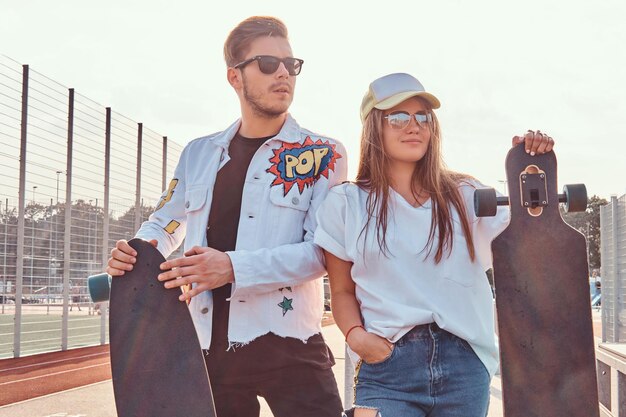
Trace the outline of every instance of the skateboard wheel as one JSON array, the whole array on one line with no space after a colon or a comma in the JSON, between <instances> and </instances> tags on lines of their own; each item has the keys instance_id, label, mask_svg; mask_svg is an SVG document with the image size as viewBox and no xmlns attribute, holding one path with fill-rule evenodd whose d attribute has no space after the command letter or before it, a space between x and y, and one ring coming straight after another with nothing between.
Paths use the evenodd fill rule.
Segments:
<instances>
[{"instance_id":1,"label":"skateboard wheel","mask_svg":"<svg viewBox=\"0 0 626 417\"><path fill-rule=\"evenodd\" d=\"M487 188L483 189L476 189L474 193L474 210L477 217L488 217L495 216L497 211L497 207L498 203L495 189L491 188Z\"/></svg>"},{"instance_id":2,"label":"skateboard wheel","mask_svg":"<svg viewBox=\"0 0 626 417\"><path fill-rule=\"evenodd\" d=\"M581 212L586 210L588 201L587 194L586 186L583 184L569 184L564 186L563 190L566 198L565 205L565 211L569 213L572 212Z\"/></svg>"},{"instance_id":3,"label":"skateboard wheel","mask_svg":"<svg viewBox=\"0 0 626 417\"><path fill-rule=\"evenodd\" d=\"M111 276L106 273L102 273L97 275L89 276L87 281L89 293L91 298L94 303L99 302L108 301L110 297L110 292Z\"/></svg>"}]
</instances>

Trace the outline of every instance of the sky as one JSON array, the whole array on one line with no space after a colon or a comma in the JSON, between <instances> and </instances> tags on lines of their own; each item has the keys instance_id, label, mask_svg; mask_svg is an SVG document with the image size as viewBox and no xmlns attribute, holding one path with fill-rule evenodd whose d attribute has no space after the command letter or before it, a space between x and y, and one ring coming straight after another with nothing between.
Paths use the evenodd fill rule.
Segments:
<instances>
[{"instance_id":1,"label":"sky","mask_svg":"<svg viewBox=\"0 0 626 417\"><path fill-rule=\"evenodd\" d=\"M359 105L372 79L393 72L409 72L418 78L443 104L437 114L442 125L444 157L448 167L471 175L504 192L504 160L513 136L537 128L555 138L559 170L559 188L568 183L586 183L589 194L609 199L626 193L626 3L622 0L589 1L559 0L395 1L391 2L319 0L314 2L241 0L236 2L189 0L111 0L104 2L84 0L34 0L22 1L0 0L0 52L89 98L144 125L182 145L195 138L224 129L240 115L238 98L227 82L222 52L225 38L237 23L252 15L275 15L288 25L294 56L305 59L290 112L304 128L341 140L347 148L351 179L357 170L360 128Z\"/></svg>"}]
</instances>

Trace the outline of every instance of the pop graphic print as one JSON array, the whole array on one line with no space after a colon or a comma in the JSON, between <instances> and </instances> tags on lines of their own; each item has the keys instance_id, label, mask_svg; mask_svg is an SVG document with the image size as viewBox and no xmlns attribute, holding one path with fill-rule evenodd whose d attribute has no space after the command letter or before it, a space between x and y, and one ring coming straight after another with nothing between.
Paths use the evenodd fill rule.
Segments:
<instances>
[{"instance_id":1,"label":"pop graphic print","mask_svg":"<svg viewBox=\"0 0 626 417\"><path fill-rule=\"evenodd\" d=\"M277 176L270 186L283 185L284 195L287 195L291 188L297 183L298 189L301 195L304 188L312 186L318 178L322 175L328 178L329 170L334 172L336 160L342 158L340 154L336 152L335 145L328 142L324 142L320 139L314 141L308 136L303 143L284 143L282 147L273 151L274 155L270 160L272 166L266 171Z\"/></svg>"}]
</instances>

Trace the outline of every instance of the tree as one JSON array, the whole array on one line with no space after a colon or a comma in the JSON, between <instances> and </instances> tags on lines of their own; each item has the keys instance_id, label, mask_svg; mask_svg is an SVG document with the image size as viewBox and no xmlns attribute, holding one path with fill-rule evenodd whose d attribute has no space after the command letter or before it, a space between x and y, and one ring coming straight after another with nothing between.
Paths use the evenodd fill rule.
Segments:
<instances>
[{"instance_id":1,"label":"tree","mask_svg":"<svg viewBox=\"0 0 626 417\"><path fill-rule=\"evenodd\" d=\"M66 203L55 203L51 200L49 205L32 202L26 203L24 218L25 232L23 245L25 249L23 277L26 286L25 293L30 293L42 287L51 286L60 290L65 258L65 221ZM134 206L129 207L125 213L117 219L110 213L106 214L101 206L92 200L76 199L71 206L71 226L69 243L70 277L77 285L84 285L84 280L89 274L100 270L102 262L103 228L105 215L109 217L109 244L121 238L130 239L136 232L134 226L135 210ZM15 285L17 272L18 209L5 207L0 212L0 280L10 281ZM154 211L153 207L141 205L141 219L144 220Z\"/></svg>"},{"instance_id":2,"label":"tree","mask_svg":"<svg viewBox=\"0 0 626 417\"><path fill-rule=\"evenodd\" d=\"M137 231L135 228L135 216L136 210L135 206L130 206L127 211L116 219L111 217L110 228L110 238L113 242L119 239L131 239ZM140 210L140 218L143 223L154 211L154 207L141 205Z\"/></svg>"},{"instance_id":3,"label":"tree","mask_svg":"<svg viewBox=\"0 0 626 417\"><path fill-rule=\"evenodd\" d=\"M563 213L563 218L568 224L582 233L587 239L588 246L589 268L600 268L601 264L600 251L600 207L609 203L607 200L598 196L594 195L588 199L587 210L583 212L567 213Z\"/></svg>"}]
</instances>

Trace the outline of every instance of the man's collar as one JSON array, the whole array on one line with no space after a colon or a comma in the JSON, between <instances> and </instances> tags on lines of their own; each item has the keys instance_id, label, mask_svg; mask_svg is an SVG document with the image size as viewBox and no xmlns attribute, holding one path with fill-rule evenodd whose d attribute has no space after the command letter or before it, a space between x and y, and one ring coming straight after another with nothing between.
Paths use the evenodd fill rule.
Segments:
<instances>
[{"instance_id":1,"label":"man's collar","mask_svg":"<svg viewBox=\"0 0 626 417\"><path fill-rule=\"evenodd\" d=\"M276 138L284 142L289 143L296 143L300 141L300 127L296 121L288 113L286 119L280 131L276 136Z\"/></svg>"},{"instance_id":2,"label":"man's collar","mask_svg":"<svg viewBox=\"0 0 626 417\"><path fill-rule=\"evenodd\" d=\"M288 143L296 143L300 141L300 127L290 114L288 114L281 129L275 137L275 139ZM241 125L241 119L238 119L220 134L213 136L212 140L214 144L227 149L231 141L238 131Z\"/></svg>"}]
</instances>

